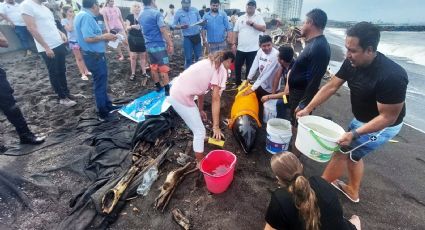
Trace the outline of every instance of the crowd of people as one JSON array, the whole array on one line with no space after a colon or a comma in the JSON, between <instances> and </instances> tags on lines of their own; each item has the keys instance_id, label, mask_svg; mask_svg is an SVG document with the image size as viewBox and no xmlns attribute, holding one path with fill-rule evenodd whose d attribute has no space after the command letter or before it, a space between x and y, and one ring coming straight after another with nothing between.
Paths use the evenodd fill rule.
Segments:
<instances>
[{"instance_id":1,"label":"crowd of people","mask_svg":"<svg viewBox=\"0 0 425 230\"><path fill-rule=\"evenodd\" d=\"M94 0L83 0L81 5L71 0L61 7L62 17L59 24L54 13L39 0L26 0L20 4L7 0L0 8L0 14L14 29L27 55L31 55L33 41L38 52L46 64L51 85L58 97L59 104L70 107L77 104L67 85L65 58L68 49L72 51L83 81L92 78L95 98L99 119L103 121L110 121L118 119L111 111L116 110L108 96L108 68L105 54L108 42L120 41L116 49L120 62L125 60L124 52L129 52L131 68L130 81L136 77L137 61L139 60L143 78L148 78L148 67L157 91L164 90L170 104L193 132L193 150L198 163L204 156L204 141L206 133L203 123L207 118L203 105L205 92L212 91L212 108L213 138L221 139L223 135L219 125L220 109L220 97L228 81L228 72L234 62L235 86L242 84L242 69L245 64L245 79L252 82L243 95L255 93L260 106L259 117L263 115L263 103L271 99L277 99L277 116L291 121L295 133L297 129L297 118L310 114L330 97L346 82L350 90L352 111L354 118L338 143L344 147L346 153L335 152L321 177L303 177L303 167L294 153L286 152L274 156L271 161L271 167L282 187L273 192L266 217L266 229L360 229L360 219L355 215L348 222L343 216L334 188L338 189L352 202L359 202L360 185L364 169L363 158L391 139L400 131L405 113L405 101L408 78L405 70L377 50L380 37L379 29L371 23L361 22L347 30L345 43L347 50L346 58L341 68L324 86L320 88L321 81L329 63L331 54L330 47L323 33L327 23L327 15L322 9L314 9L308 12L301 29L301 35L307 43L297 58L291 46L274 47L271 36L264 34L266 30L265 21L256 9L256 0L247 0L244 14L238 17L235 11L230 17L220 9L220 0L210 0L210 7L199 10L191 6L191 0L181 0L181 8L177 9L171 3L167 12L162 12L157 8L155 0L142 0L143 6L135 2L131 7L130 14L124 19L119 8L114 5L114 0L107 0L103 8ZM24 117L15 103L13 93L4 71L0 68L0 108L16 128L22 144L41 144L45 139L35 135L28 129ZM170 89L170 57L174 51L173 35L176 31L182 35L185 67ZM348 170L348 183L338 180ZM1 35L0 46L7 47L7 39ZM203 59L203 46L209 54ZM197 95L197 104L193 101ZM296 147L291 150L296 153Z\"/></svg>"}]
</instances>

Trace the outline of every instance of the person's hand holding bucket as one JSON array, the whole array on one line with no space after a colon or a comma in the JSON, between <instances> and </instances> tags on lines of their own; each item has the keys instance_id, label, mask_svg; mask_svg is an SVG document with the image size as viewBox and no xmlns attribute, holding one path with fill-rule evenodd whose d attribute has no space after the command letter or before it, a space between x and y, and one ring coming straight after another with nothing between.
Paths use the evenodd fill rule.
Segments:
<instances>
[{"instance_id":1,"label":"person's hand holding bucket","mask_svg":"<svg viewBox=\"0 0 425 230\"><path fill-rule=\"evenodd\" d=\"M353 140L354 136L352 132L345 132L342 136L338 141L339 146L350 146L350 145Z\"/></svg>"},{"instance_id":2,"label":"person's hand holding bucket","mask_svg":"<svg viewBox=\"0 0 425 230\"><path fill-rule=\"evenodd\" d=\"M300 119L298 118L305 116L310 115L310 114L312 111L312 109L309 109L308 106L303 109L299 109L299 107L297 107L297 109L295 111L296 119Z\"/></svg>"}]
</instances>

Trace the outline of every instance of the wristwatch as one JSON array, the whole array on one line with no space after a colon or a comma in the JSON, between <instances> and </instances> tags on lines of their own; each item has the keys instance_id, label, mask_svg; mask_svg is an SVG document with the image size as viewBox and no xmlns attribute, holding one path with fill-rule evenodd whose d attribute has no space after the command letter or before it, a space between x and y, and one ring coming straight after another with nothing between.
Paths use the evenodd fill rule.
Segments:
<instances>
[{"instance_id":1,"label":"wristwatch","mask_svg":"<svg viewBox=\"0 0 425 230\"><path fill-rule=\"evenodd\" d=\"M354 129L353 128L350 132L352 133L353 137L354 140L359 138L360 136L358 132Z\"/></svg>"},{"instance_id":2,"label":"wristwatch","mask_svg":"<svg viewBox=\"0 0 425 230\"><path fill-rule=\"evenodd\" d=\"M251 22L250 26L254 26L254 22Z\"/></svg>"}]
</instances>

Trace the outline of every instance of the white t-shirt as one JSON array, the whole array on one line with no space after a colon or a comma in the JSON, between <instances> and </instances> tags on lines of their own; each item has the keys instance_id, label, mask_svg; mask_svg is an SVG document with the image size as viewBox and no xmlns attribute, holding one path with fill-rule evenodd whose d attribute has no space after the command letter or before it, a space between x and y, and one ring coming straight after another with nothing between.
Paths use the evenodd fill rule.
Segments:
<instances>
[{"instance_id":1,"label":"white t-shirt","mask_svg":"<svg viewBox=\"0 0 425 230\"><path fill-rule=\"evenodd\" d=\"M174 19L175 11L171 12L171 10L168 10L166 14L166 16L164 20L168 25L174 24L173 23Z\"/></svg>"},{"instance_id":2,"label":"white t-shirt","mask_svg":"<svg viewBox=\"0 0 425 230\"><path fill-rule=\"evenodd\" d=\"M262 49L259 49L255 58L253 62L247 78L250 80L255 76L257 70L259 71L259 75L252 87L252 90L256 90L260 86L266 91L270 93L272 92L272 89L274 77L279 66L278 59L279 50L272 48L272 51L268 54L264 53ZM280 84L278 87L280 88Z\"/></svg>"},{"instance_id":3,"label":"white t-shirt","mask_svg":"<svg viewBox=\"0 0 425 230\"><path fill-rule=\"evenodd\" d=\"M19 26L25 26L25 23L22 18L20 6L17 2L13 5L9 4L5 2L0 5L0 13L5 15L12 21L14 25Z\"/></svg>"},{"instance_id":4,"label":"white t-shirt","mask_svg":"<svg viewBox=\"0 0 425 230\"><path fill-rule=\"evenodd\" d=\"M234 32L238 32L238 43L237 50L244 52L250 52L257 51L259 48L259 36L263 34L264 33L247 24L246 23L247 20L250 20L256 24L262 25L266 25L263 19L260 15L256 14L250 17L249 18L247 14L244 14L238 18L236 23L234 27Z\"/></svg>"},{"instance_id":5,"label":"white t-shirt","mask_svg":"<svg viewBox=\"0 0 425 230\"><path fill-rule=\"evenodd\" d=\"M22 13L33 17L35 23L38 31L41 36L50 49L54 49L64 43L58 30L55 23L53 14L46 6L38 4L32 0L25 0L21 5L21 9ZM38 52L44 52L45 50L34 38Z\"/></svg>"}]
</instances>

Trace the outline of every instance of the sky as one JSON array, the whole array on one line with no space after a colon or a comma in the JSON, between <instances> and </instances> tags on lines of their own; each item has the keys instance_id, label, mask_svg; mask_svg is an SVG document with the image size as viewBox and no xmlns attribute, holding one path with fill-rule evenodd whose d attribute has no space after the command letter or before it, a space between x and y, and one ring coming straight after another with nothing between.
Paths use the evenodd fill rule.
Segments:
<instances>
[{"instance_id":1,"label":"sky","mask_svg":"<svg viewBox=\"0 0 425 230\"><path fill-rule=\"evenodd\" d=\"M425 0L355 0L351 1L343 0L304 0L301 19L303 19L305 14L310 10L314 8L320 8L326 12L329 19L343 21L370 21L375 22L379 20L383 22L394 23L421 23L425 24ZM181 0L156 0L158 6L161 8L167 9L169 4L172 3L179 9ZM231 0L231 8L238 8L244 10L247 0ZM271 10L273 7L273 0L257 0L257 8L264 8L268 6ZM209 0L192 0L192 5L200 9L202 5L209 5Z\"/></svg>"}]
</instances>

